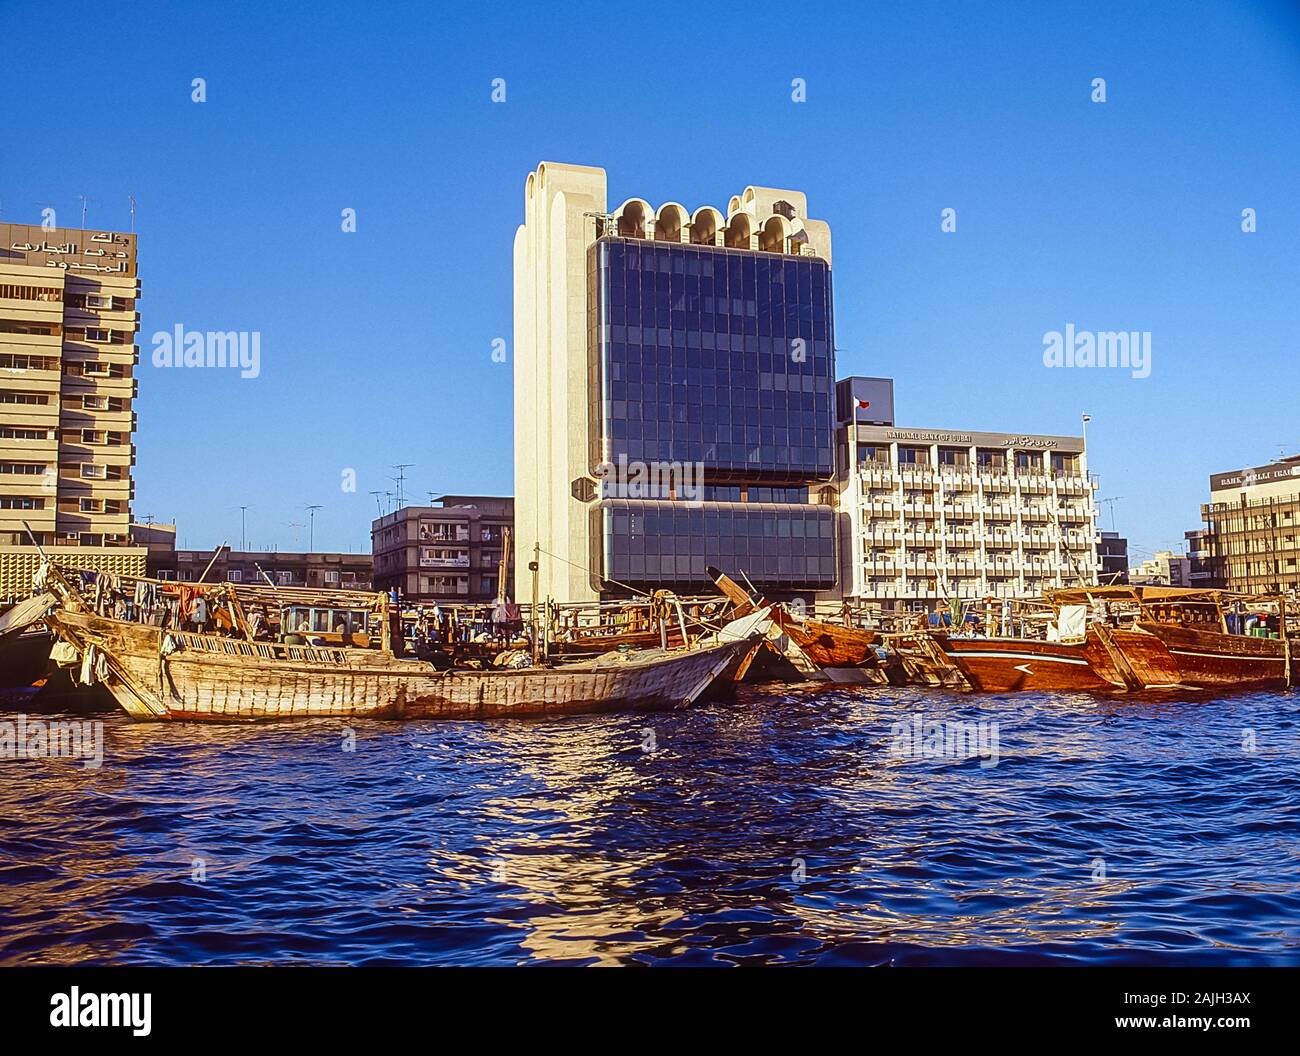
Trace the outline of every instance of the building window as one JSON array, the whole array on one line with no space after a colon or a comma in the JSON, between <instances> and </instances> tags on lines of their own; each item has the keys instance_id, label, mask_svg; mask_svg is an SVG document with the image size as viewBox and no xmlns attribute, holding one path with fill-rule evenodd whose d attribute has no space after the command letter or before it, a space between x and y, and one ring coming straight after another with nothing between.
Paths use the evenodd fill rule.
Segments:
<instances>
[{"instance_id":1,"label":"building window","mask_svg":"<svg viewBox=\"0 0 1300 1056\"><path fill-rule=\"evenodd\" d=\"M44 508L44 500L39 498L17 497L0 497L0 509L19 510L38 510Z\"/></svg>"},{"instance_id":2,"label":"building window","mask_svg":"<svg viewBox=\"0 0 1300 1056\"><path fill-rule=\"evenodd\" d=\"M243 582L242 569L229 569L226 577L228 581L236 583Z\"/></svg>"}]
</instances>

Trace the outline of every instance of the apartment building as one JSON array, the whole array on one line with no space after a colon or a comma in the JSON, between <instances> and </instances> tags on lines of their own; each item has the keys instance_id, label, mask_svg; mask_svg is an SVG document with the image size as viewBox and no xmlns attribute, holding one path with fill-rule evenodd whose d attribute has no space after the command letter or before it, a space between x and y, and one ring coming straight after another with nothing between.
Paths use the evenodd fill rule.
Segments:
<instances>
[{"instance_id":1,"label":"apartment building","mask_svg":"<svg viewBox=\"0 0 1300 1056\"><path fill-rule=\"evenodd\" d=\"M523 221L515 240L515 463L519 552L540 544L539 592L560 601L587 601L665 587L686 593L710 590L709 564L745 575L772 596L832 591L837 578L834 501L834 345L830 227L810 217L804 193L752 185L730 199L725 210L628 198L610 211L604 169L544 162L528 176Z\"/></svg>"},{"instance_id":2,"label":"apartment building","mask_svg":"<svg viewBox=\"0 0 1300 1056\"><path fill-rule=\"evenodd\" d=\"M1300 455L1280 459L1263 466L1215 474L1210 477L1210 501L1202 505L1203 533L1199 538L1199 563L1205 581L1236 591L1266 593L1300 589Z\"/></svg>"},{"instance_id":3,"label":"apartment building","mask_svg":"<svg viewBox=\"0 0 1300 1056\"><path fill-rule=\"evenodd\" d=\"M398 590L403 600L425 603L487 603L498 595L501 562L506 532L514 522L514 503L511 497L444 495L429 506L407 506L372 522L373 579L376 590ZM506 596L514 597L514 548L512 543L506 586Z\"/></svg>"},{"instance_id":4,"label":"apartment building","mask_svg":"<svg viewBox=\"0 0 1300 1056\"><path fill-rule=\"evenodd\" d=\"M0 223L0 599L27 594L40 558L23 525L28 525L42 547L64 565L120 574L144 574L145 549L131 545L129 530L133 483L135 413L139 282L134 234Z\"/></svg>"},{"instance_id":5,"label":"apartment building","mask_svg":"<svg viewBox=\"0 0 1300 1056\"><path fill-rule=\"evenodd\" d=\"M840 382L836 395L839 411L840 511L846 522L842 547L844 596L853 599L882 602L886 608L930 608L943 599L1034 596L1049 587L1096 582L1099 568L1097 510L1082 437L899 427L893 424L892 387L885 379L850 378Z\"/></svg>"}]
</instances>

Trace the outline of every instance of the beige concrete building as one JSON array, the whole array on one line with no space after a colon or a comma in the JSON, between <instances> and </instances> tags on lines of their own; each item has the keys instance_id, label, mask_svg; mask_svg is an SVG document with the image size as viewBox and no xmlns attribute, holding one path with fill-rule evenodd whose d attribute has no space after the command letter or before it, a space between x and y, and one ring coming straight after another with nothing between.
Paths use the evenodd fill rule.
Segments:
<instances>
[{"instance_id":1,"label":"beige concrete building","mask_svg":"<svg viewBox=\"0 0 1300 1056\"><path fill-rule=\"evenodd\" d=\"M1207 580L1231 590L1266 593L1300 589L1300 454L1254 468L1214 474L1210 479L1210 501L1201 507L1205 530L1199 537L1201 563Z\"/></svg>"},{"instance_id":2,"label":"beige concrete building","mask_svg":"<svg viewBox=\"0 0 1300 1056\"><path fill-rule=\"evenodd\" d=\"M835 588L833 487L833 436L834 351L830 287L831 239L828 224L811 218L802 192L750 186L720 209L630 198L610 209L604 169L546 162L526 178L523 221L514 243L515 491L518 552L527 556L540 543L539 593L563 601L588 601L621 590L667 585L683 591L708 589L707 565L747 571L753 581L776 594ZM641 465L700 467L701 502L684 502L680 480L635 495L601 470L624 460Z\"/></svg>"},{"instance_id":3,"label":"beige concrete building","mask_svg":"<svg viewBox=\"0 0 1300 1056\"><path fill-rule=\"evenodd\" d=\"M1191 587L1198 584L1193 583L1190 557L1177 554L1169 550L1159 550L1150 558L1129 569L1128 578L1130 583L1134 585L1169 586L1174 587Z\"/></svg>"},{"instance_id":4,"label":"beige concrete building","mask_svg":"<svg viewBox=\"0 0 1300 1056\"><path fill-rule=\"evenodd\" d=\"M497 595L506 530L513 525L513 503L510 497L449 495L440 497L435 505L403 507L372 522L373 581L375 590L398 589L402 598L410 602L471 603L491 602ZM514 545L507 570L506 595L513 599Z\"/></svg>"},{"instance_id":5,"label":"beige concrete building","mask_svg":"<svg viewBox=\"0 0 1300 1056\"><path fill-rule=\"evenodd\" d=\"M68 566L122 574L145 574L145 548L132 546L129 532L134 458L136 337L139 324L135 235L0 223L0 599L28 593L39 558L22 525L25 520L42 546Z\"/></svg>"},{"instance_id":6,"label":"beige concrete building","mask_svg":"<svg viewBox=\"0 0 1300 1056\"><path fill-rule=\"evenodd\" d=\"M878 401L868 410L857 400L840 398L840 509L849 526L841 535L844 596L893 608L932 608L938 600L1034 596L1051 587L1096 582L1099 568L1095 483L1089 476L1082 437L898 427L892 423L892 386L885 424L880 424ZM883 379L847 379L840 383L842 397L857 382L876 382Z\"/></svg>"}]
</instances>

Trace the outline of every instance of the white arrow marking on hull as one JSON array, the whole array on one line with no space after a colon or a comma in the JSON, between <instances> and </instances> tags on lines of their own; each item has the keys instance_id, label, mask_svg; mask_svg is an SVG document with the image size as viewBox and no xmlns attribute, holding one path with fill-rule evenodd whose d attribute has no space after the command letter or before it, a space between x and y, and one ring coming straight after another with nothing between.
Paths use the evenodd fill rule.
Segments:
<instances>
[{"instance_id":1,"label":"white arrow marking on hull","mask_svg":"<svg viewBox=\"0 0 1300 1056\"><path fill-rule=\"evenodd\" d=\"M1028 663L1020 665L1016 665L1014 669L1020 671L1021 671L1027 675L1032 675L1033 673Z\"/></svg>"}]
</instances>

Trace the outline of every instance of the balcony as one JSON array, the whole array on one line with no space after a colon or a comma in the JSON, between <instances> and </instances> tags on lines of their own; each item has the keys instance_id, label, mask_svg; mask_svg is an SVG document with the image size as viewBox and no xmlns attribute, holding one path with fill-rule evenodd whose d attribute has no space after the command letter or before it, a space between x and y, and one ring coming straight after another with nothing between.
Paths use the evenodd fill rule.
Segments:
<instances>
[{"instance_id":1,"label":"balcony","mask_svg":"<svg viewBox=\"0 0 1300 1056\"><path fill-rule=\"evenodd\" d=\"M913 487L931 490L936 486L936 478L932 468L912 465L900 465L898 471L898 475L905 487Z\"/></svg>"}]
</instances>

